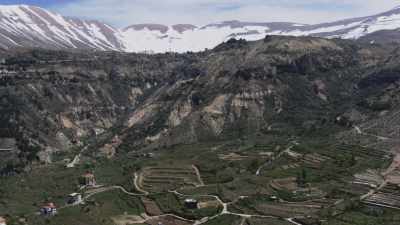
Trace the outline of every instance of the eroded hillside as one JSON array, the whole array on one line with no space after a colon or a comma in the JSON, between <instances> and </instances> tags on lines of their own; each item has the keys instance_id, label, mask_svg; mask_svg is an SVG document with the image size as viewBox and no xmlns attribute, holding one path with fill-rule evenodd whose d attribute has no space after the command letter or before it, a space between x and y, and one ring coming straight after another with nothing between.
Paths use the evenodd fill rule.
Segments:
<instances>
[{"instance_id":1,"label":"eroded hillside","mask_svg":"<svg viewBox=\"0 0 400 225\"><path fill-rule=\"evenodd\" d=\"M124 153L146 148L156 149L183 143L199 143L215 140L249 139L255 136L281 132L294 135L317 134L329 135L351 129L349 123L357 123L360 118L368 120L376 114L373 101L382 90L378 84L387 85L393 93L397 88L398 75L395 71L397 52L388 50L385 46L366 44L349 41L314 38L302 38L267 36L263 41L251 42L232 40L220 45L213 50L200 53L147 55L111 53L79 53L33 50L19 50L5 56L1 78L1 137L17 139L15 151L19 157L8 168L34 160L50 163L55 155L73 151L90 142L94 155L113 157L117 152ZM338 115L355 112L357 119L348 123L338 123ZM381 97L388 101L395 101L396 97ZM383 108L378 110L387 110L382 102ZM365 93L366 88L373 89Z\"/></svg>"}]
</instances>

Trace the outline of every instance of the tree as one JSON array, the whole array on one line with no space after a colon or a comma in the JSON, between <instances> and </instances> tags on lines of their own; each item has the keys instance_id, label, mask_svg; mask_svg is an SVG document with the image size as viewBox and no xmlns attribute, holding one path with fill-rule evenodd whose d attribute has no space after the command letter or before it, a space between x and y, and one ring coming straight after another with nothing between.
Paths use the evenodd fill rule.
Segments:
<instances>
[{"instance_id":1,"label":"tree","mask_svg":"<svg viewBox=\"0 0 400 225\"><path fill-rule=\"evenodd\" d=\"M297 175L297 179L296 179L298 186L303 187L307 186L306 185L307 176L307 172L303 167L302 169Z\"/></svg>"}]
</instances>

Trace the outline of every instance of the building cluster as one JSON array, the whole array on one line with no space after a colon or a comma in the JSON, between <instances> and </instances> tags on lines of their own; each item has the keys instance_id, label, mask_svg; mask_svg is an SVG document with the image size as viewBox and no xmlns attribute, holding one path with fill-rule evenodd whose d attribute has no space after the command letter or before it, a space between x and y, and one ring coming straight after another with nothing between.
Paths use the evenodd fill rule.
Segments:
<instances>
[{"instance_id":1,"label":"building cluster","mask_svg":"<svg viewBox=\"0 0 400 225\"><path fill-rule=\"evenodd\" d=\"M96 182L94 174L90 172L88 172L81 176L79 181L81 185L88 187L94 187L96 186ZM57 214L57 208L54 203L50 202L41 207L40 210L41 215L48 216L52 216ZM82 194L78 193L73 193L68 195L66 200L67 204L72 205L77 205L82 203L83 201ZM6 225L5 221L1 216L0 218L0 225ZM3 220L4 220L4 223L1 223Z\"/></svg>"}]
</instances>

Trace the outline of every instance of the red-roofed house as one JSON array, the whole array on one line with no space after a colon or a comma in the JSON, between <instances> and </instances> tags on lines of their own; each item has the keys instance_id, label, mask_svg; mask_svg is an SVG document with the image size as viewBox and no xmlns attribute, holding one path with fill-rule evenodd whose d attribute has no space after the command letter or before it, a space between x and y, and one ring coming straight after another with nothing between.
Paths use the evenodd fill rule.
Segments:
<instances>
[{"instance_id":1,"label":"red-roofed house","mask_svg":"<svg viewBox=\"0 0 400 225\"><path fill-rule=\"evenodd\" d=\"M54 203L51 202L42 207L40 211L42 214L43 215L53 215L57 214L57 209Z\"/></svg>"},{"instance_id":2,"label":"red-roofed house","mask_svg":"<svg viewBox=\"0 0 400 225\"><path fill-rule=\"evenodd\" d=\"M6 225L6 219L2 217L0 217L0 225Z\"/></svg>"},{"instance_id":3,"label":"red-roofed house","mask_svg":"<svg viewBox=\"0 0 400 225\"><path fill-rule=\"evenodd\" d=\"M81 183L82 185L91 186L96 186L96 182L94 174L90 172L88 172L84 174L81 179Z\"/></svg>"}]
</instances>

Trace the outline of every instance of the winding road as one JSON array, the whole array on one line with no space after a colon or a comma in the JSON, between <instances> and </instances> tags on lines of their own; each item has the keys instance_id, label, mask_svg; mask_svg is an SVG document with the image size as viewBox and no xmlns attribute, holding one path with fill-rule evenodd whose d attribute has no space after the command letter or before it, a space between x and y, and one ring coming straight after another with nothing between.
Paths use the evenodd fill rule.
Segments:
<instances>
[{"instance_id":1,"label":"winding road","mask_svg":"<svg viewBox=\"0 0 400 225\"><path fill-rule=\"evenodd\" d=\"M134 174L134 185L136 189L137 190L145 195L149 195L149 192L146 191L141 188L139 184L140 183L139 179L141 178L139 176L136 171Z\"/></svg>"},{"instance_id":2,"label":"winding road","mask_svg":"<svg viewBox=\"0 0 400 225\"><path fill-rule=\"evenodd\" d=\"M168 216L173 217L180 220L193 223L193 225L201 225L206 223L223 215L229 215L238 216L242 218L241 224L245 225L246 219L254 217L261 218L273 218L278 219L279 217L275 216L235 213L228 210L228 205L233 203L232 202L228 203L224 202L219 196L215 195L188 195L180 193L178 190L173 190L169 192L182 197L208 197L216 199L222 207L222 211L215 215L210 217L206 217L195 221L191 220L178 216L174 214L164 214L156 216L149 216L146 214L142 215L143 220L132 221L132 224L138 224L143 223L147 221L157 219ZM99 187L90 191L85 193L86 194L80 203L76 204L66 205L58 209L60 210L66 208L75 206L80 204L89 199L95 195L105 192L115 190L119 190L128 195L133 196L147 196L151 194L140 187L140 177L136 171L134 174L134 186L136 190L141 193L135 193L127 191L124 187L120 186L107 186ZM261 169L266 166L273 162L273 160L280 158L283 154L291 150L297 143L293 142L290 146L280 153L275 157L267 162L258 169L256 175L260 175ZM83 152L87 150L89 146L85 146L74 158L71 162L66 165L67 168L72 168L80 162L80 158ZM199 184L195 187L200 187L205 186L204 182L201 177L199 169L194 165L192 165L197 177ZM287 221L296 225L302 225L294 221L294 218L286 218ZM239 196L236 201L244 198L247 196Z\"/></svg>"},{"instance_id":3,"label":"winding road","mask_svg":"<svg viewBox=\"0 0 400 225\"><path fill-rule=\"evenodd\" d=\"M229 203L224 202L218 195L188 195L181 193L177 190L171 190L169 192L181 197L208 197L216 199L222 207L222 210L217 214L210 217L206 217L195 221L191 220L172 214L166 214L155 216L149 216L146 214L142 215L143 220L139 220L132 223L137 224L167 216L176 218L176 219L192 223L195 225L202 225L223 215L230 215L242 217L240 224L243 225L246 223L246 219L254 217L263 218L272 218L279 219L279 217L275 216L248 214L236 213L229 211L228 207ZM88 199L100 193L113 190L119 190L128 195L133 196L146 196L151 194L140 187L140 176L136 173L134 173L134 187L139 193L128 192L123 186L114 186L102 187L87 194L83 199L83 201ZM292 142L286 149L282 151L275 157L274 157L259 167L255 175L259 176L261 174L261 170L266 166L270 165L273 161L280 158L284 154L291 150L298 143ZM371 190L367 194L360 196L360 200L364 200L373 195L386 186L387 180L386 179L376 188ZM380 136L363 132L359 126L353 126L357 134L371 136L377 138L378 140L385 141L392 139L387 137ZM389 174L400 166L400 154L399 152L392 164L382 175ZM81 155L89 146L85 146L75 157L73 161L67 165L68 169L74 167L80 160ZM199 169L194 165L192 165L200 184L195 187L200 187L205 185L201 177ZM295 218L286 218L285 220L295 225L303 225L300 223L295 221ZM75 206L76 205L67 205L59 209ZM238 200L244 197L246 196L240 196Z\"/></svg>"},{"instance_id":4,"label":"winding road","mask_svg":"<svg viewBox=\"0 0 400 225\"><path fill-rule=\"evenodd\" d=\"M211 217L202 218L202 219L197 221L192 225L200 225L206 223L211 220L215 219L220 216L225 215L230 215L239 216L245 219L253 217L264 218L278 218L280 217L262 215L244 214L237 213L231 212L228 209L228 205L231 203L226 203L222 201L220 197L216 195L186 195L181 193L176 190L168 192L173 193L178 196L185 197L194 197L192 196L201 197L208 197L215 198L223 207L222 211L218 214ZM241 199L246 196L241 196L237 199Z\"/></svg>"}]
</instances>

